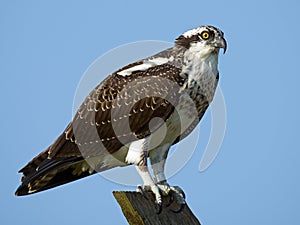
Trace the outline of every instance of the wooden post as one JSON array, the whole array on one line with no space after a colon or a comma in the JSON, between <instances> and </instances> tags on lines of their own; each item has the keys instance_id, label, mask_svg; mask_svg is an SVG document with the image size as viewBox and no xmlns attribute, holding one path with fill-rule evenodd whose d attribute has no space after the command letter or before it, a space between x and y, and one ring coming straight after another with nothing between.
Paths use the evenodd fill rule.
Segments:
<instances>
[{"instance_id":1,"label":"wooden post","mask_svg":"<svg viewBox=\"0 0 300 225\"><path fill-rule=\"evenodd\" d=\"M163 202L164 202L162 210L160 214L157 214L157 210L156 206L154 202L154 197L152 193L145 193L146 199L142 194L138 192L118 191L114 191L113 194L115 198L119 204L122 210L125 217L130 225L201 225L197 218L193 214L186 204L183 210L177 213L173 212L178 210L181 206L174 202L168 207L165 205L170 201L170 197L163 197Z\"/></svg>"}]
</instances>

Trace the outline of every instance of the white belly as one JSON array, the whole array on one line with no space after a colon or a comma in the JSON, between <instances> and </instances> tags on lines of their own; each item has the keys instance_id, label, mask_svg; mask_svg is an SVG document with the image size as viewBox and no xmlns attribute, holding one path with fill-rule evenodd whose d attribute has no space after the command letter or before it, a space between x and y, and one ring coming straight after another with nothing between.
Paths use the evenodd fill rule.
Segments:
<instances>
[{"instance_id":1,"label":"white belly","mask_svg":"<svg viewBox=\"0 0 300 225\"><path fill-rule=\"evenodd\" d=\"M198 115L197 108L191 98L186 94L181 96L179 103L176 107L174 112L160 128L150 135L150 142L149 149L153 150L158 147L163 146L167 144L172 145L177 138L182 134L188 130L193 122L198 119Z\"/></svg>"}]
</instances>

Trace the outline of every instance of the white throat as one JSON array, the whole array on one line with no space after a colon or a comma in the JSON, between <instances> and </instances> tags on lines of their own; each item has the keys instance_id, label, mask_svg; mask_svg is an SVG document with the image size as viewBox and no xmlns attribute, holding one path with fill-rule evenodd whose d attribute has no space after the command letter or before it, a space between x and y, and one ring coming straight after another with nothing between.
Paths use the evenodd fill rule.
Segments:
<instances>
[{"instance_id":1,"label":"white throat","mask_svg":"<svg viewBox=\"0 0 300 225\"><path fill-rule=\"evenodd\" d=\"M200 92L206 96L208 101L211 102L217 85L218 67L218 58L219 50L201 43L196 43L187 50L184 55L184 62L185 66L183 68L182 73L188 75L187 89L199 89Z\"/></svg>"}]
</instances>

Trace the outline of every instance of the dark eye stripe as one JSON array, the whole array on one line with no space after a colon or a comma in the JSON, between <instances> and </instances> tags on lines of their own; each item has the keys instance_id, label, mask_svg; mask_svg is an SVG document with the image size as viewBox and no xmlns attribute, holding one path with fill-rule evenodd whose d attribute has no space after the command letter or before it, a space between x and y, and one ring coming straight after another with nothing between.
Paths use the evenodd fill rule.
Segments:
<instances>
[{"instance_id":1,"label":"dark eye stripe","mask_svg":"<svg viewBox=\"0 0 300 225\"><path fill-rule=\"evenodd\" d=\"M194 35L190 37L190 41L193 42L199 41L200 39L198 35Z\"/></svg>"},{"instance_id":2,"label":"dark eye stripe","mask_svg":"<svg viewBox=\"0 0 300 225\"><path fill-rule=\"evenodd\" d=\"M197 35L195 31L195 34L191 36L187 35L181 35L177 38L175 42L176 44L186 48L189 48L191 44L192 43L197 42L202 40L206 41L210 41L215 38L216 34L218 36L223 36L223 32L216 28L212 26L205 26L204 28L203 26L202 32L206 31L207 32L209 33L209 38L205 39L202 38L201 33L197 33Z\"/></svg>"},{"instance_id":3,"label":"dark eye stripe","mask_svg":"<svg viewBox=\"0 0 300 225\"><path fill-rule=\"evenodd\" d=\"M191 43L199 41L200 39L199 35L197 34L198 35L194 35L190 37L186 37L182 35L180 36L176 39L176 44L177 44L186 48L189 48Z\"/></svg>"}]
</instances>

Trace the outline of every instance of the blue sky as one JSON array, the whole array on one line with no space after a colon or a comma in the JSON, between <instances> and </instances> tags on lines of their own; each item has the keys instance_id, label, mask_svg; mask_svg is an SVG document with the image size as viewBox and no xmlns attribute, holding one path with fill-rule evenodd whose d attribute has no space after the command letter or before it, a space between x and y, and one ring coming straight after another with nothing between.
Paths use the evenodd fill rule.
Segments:
<instances>
[{"instance_id":1,"label":"blue sky","mask_svg":"<svg viewBox=\"0 0 300 225\"><path fill-rule=\"evenodd\" d=\"M183 2L152 1L148 2L134 1L127 2L108 1L104 3L97 1L0 1L0 49L1 147L2 161L0 165L1 186L0 191L1 224L27 224L40 221L44 224L127 224L110 191L117 190L134 190L134 188L120 185L106 180L99 176L95 176L45 192L26 197L17 198L12 195L19 184L20 177L16 172L33 157L48 146L61 133L72 117L72 105L77 86L84 72L94 60L111 49L123 44L145 40L157 40L171 42L184 31L206 23L220 27L224 31L228 44L228 52L220 57L220 84L226 101L227 117L227 127L224 141L218 156L208 170L199 173L199 163L206 144L200 143L208 136L209 115L204 117L198 146L191 159L183 169L168 181L172 184L179 185L185 190L188 204L203 224L211 225L220 224L258 224L300 224L299 205L300 196L299 131L300 116L299 97L299 20L299 1L191 1L187 0Z\"/></svg>"}]
</instances>

